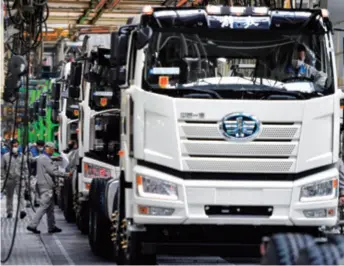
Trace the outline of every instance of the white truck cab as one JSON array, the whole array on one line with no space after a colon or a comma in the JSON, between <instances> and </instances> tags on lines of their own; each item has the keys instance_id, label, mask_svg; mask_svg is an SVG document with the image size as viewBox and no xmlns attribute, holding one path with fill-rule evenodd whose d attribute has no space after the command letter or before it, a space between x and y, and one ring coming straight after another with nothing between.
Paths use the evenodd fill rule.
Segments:
<instances>
[{"instance_id":1,"label":"white truck cab","mask_svg":"<svg viewBox=\"0 0 344 266\"><path fill-rule=\"evenodd\" d=\"M143 13L121 28L112 46L116 83L121 87L113 90L121 93L121 119L119 125L121 132L120 177L111 172L111 180L93 177L90 192L93 204L107 204L105 210L91 210L91 217L105 215L112 224L112 237L116 258L123 256L127 264L155 263L156 254L173 245L173 252L179 247L181 252L186 252L195 247L204 248L209 255L212 246L218 252L235 243L251 245L260 241L262 236L285 231L300 231L317 235L319 226L334 226L337 222L338 194L338 171L336 165L339 158L340 108L341 91L337 89L337 83L331 24L326 12L320 10L273 10L263 7L235 7L210 6L197 9L157 8L145 7ZM95 229L101 226L107 228L104 223L90 218L90 235L104 234ZM97 244L106 247L90 237L90 243L94 252L98 253ZM89 168L92 163L83 159L83 167ZM109 239L104 235L103 244Z\"/></svg>"},{"instance_id":2,"label":"white truck cab","mask_svg":"<svg viewBox=\"0 0 344 266\"><path fill-rule=\"evenodd\" d=\"M60 122L59 131L59 152L62 152L67 149L69 140L73 140L77 141L78 122L79 112L79 107L77 102L73 101L73 99L68 99L68 91L66 87L67 86L70 73L71 66L71 62L65 63L64 76L65 83L61 84L63 87L60 99L60 109L59 118Z\"/></svg>"}]
</instances>

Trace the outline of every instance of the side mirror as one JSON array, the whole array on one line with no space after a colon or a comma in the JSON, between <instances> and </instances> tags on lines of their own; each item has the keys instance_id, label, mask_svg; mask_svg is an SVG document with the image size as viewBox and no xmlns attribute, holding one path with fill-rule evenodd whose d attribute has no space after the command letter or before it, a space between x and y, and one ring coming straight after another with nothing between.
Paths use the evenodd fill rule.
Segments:
<instances>
[{"instance_id":1,"label":"side mirror","mask_svg":"<svg viewBox=\"0 0 344 266\"><path fill-rule=\"evenodd\" d=\"M136 38L136 48L138 49L142 49L150 40L153 34L153 32L151 28L149 27L143 27L145 28L141 28L137 33Z\"/></svg>"},{"instance_id":2,"label":"side mirror","mask_svg":"<svg viewBox=\"0 0 344 266\"><path fill-rule=\"evenodd\" d=\"M39 101L35 101L33 105L34 113L35 114L37 114L39 110Z\"/></svg>"},{"instance_id":3,"label":"side mirror","mask_svg":"<svg viewBox=\"0 0 344 266\"><path fill-rule=\"evenodd\" d=\"M102 48L98 48L97 54L98 60L98 65L103 66L109 66L110 64L110 58L111 54L110 53L110 49Z\"/></svg>"},{"instance_id":4,"label":"side mirror","mask_svg":"<svg viewBox=\"0 0 344 266\"><path fill-rule=\"evenodd\" d=\"M47 96L46 94L42 94L40 97L39 104L39 109L45 109L46 107Z\"/></svg>"},{"instance_id":5,"label":"side mirror","mask_svg":"<svg viewBox=\"0 0 344 266\"><path fill-rule=\"evenodd\" d=\"M111 35L111 43L110 58L111 64L114 65L116 64L117 54L116 54L118 47L118 32L112 32Z\"/></svg>"},{"instance_id":6,"label":"side mirror","mask_svg":"<svg viewBox=\"0 0 344 266\"><path fill-rule=\"evenodd\" d=\"M68 92L69 97L74 98L79 98L80 94L80 87L79 89L81 82L82 64L80 63L73 62L71 67L69 87L68 90L69 94Z\"/></svg>"},{"instance_id":7,"label":"side mirror","mask_svg":"<svg viewBox=\"0 0 344 266\"><path fill-rule=\"evenodd\" d=\"M114 85L114 89L117 90L118 88L117 86L126 84L126 71L125 67L119 67L117 68L112 68L111 71L111 78L110 83Z\"/></svg>"},{"instance_id":8,"label":"side mirror","mask_svg":"<svg viewBox=\"0 0 344 266\"><path fill-rule=\"evenodd\" d=\"M39 114L39 116L44 117L46 115L46 111L44 109L40 109Z\"/></svg>"},{"instance_id":9,"label":"side mirror","mask_svg":"<svg viewBox=\"0 0 344 266\"><path fill-rule=\"evenodd\" d=\"M30 122L33 122L34 118L34 107L30 107L29 110L29 118Z\"/></svg>"},{"instance_id":10,"label":"side mirror","mask_svg":"<svg viewBox=\"0 0 344 266\"><path fill-rule=\"evenodd\" d=\"M52 101L51 104L52 109L55 110L59 110L59 101Z\"/></svg>"},{"instance_id":11,"label":"side mirror","mask_svg":"<svg viewBox=\"0 0 344 266\"><path fill-rule=\"evenodd\" d=\"M57 124L59 121L58 122L58 117L59 115L58 110L54 110L53 108L52 113L52 117L51 118L53 123Z\"/></svg>"},{"instance_id":12,"label":"side mirror","mask_svg":"<svg viewBox=\"0 0 344 266\"><path fill-rule=\"evenodd\" d=\"M116 63L118 66L122 66L127 64L127 59L128 41L128 35L120 35L118 39L118 47L116 55Z\"/></svg>"},{"instance_id":13,"label":"side mirror","mask_svg":"<svg viewBox=\"0 0 344 266\"><path fill-rule=\"evenodd\" d=\"M52 87L52 97L53 101L58 101L60 99L61 89L61 83L54 83Z\"/></svg>"}]
</instances>

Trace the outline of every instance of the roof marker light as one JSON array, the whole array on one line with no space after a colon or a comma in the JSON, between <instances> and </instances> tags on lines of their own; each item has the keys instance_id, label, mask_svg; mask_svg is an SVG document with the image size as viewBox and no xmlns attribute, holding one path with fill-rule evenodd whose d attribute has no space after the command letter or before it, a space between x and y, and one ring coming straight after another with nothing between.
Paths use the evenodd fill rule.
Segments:
<instances>
[{"instance_id":1,"label":"roof marker light","mask_svg":"<svg viewBox=\"0 0 344 266\"><path fill-rule=\"evenodd\" d=\"M245 13L246 9L246 7L230 7L230 11L231 13L239 16Z\"/></svg>"},{"instance_id":2,"label":"roof marker light","mask_svg":"<svg viewBox=\"0 0 344 266\"><path fill-rule=\"evenodd\" d=\"M255 14L262 15L267 15L269 10L267 7L254 7L253 9L253 13Z\"/></svg>"},{"instance_id":3,"label":"roof marker light","mask_svg":"<svg viewBox=\"0 0 344 266\"><path fill-rule=\"evenodd\" d=\"M146 15L152 15L154 11L152 7L150 6L144 6L142 10L142 13Z\"/></svg>"},{"instance_id":4,"label":"roof marker light","mask_svg":"<svg viewBox=\"0 0 344 266\"><path fill-rule=\"evenodd\" d=\"M329 17L329 11L326 9L321 9L322 17L327 18Z\"/></svg>"},{"instance_id":5,"label":"roof marker light","mask_svg":"<svg viewBox=\"0 0 344 266\"><path fill-rule=\"evenodd\" d=\"M217 15L221 14L221 6L209 5L207 5L206 8L206 12L209 14L213 15Z\"/></svg>"}]
</instances>

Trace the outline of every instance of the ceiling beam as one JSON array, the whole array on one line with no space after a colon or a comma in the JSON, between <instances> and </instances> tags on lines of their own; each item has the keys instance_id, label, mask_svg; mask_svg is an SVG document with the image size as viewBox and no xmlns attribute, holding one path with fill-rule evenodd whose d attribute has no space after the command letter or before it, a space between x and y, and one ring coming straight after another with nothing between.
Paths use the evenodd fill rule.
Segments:
<instances>
[{"instance_id":1,"label":"ceiling beam","mask_svg":"<svg viewBox=\"0 0 344 266\"><path fill-rule=\"evenodd\" d=\"M96 14L95 15L90 22L91 25L94 25L99 19L102 15L104 11L105 6L107 2L107 0L100 0L96 7L95 6L95 10Z\"/></svg>"},{"instance_id":2,"label":"ceiling beam","mask_svg":"<svg viewBox=\"0 0 344 266\"><path fill-rule=\"evenodd\" d=\"M121 1L122 0L113 0L112 2L108 4L107 8L112 11L112 10L118 6Z\"/></svg>"}]
</instances>

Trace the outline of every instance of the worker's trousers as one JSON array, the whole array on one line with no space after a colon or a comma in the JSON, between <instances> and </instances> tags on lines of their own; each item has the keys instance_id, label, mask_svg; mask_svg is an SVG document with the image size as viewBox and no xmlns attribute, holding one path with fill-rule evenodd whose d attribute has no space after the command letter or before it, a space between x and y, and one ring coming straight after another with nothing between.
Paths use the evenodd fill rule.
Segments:
<instances>
[{"instance_id":1,"label":"worker's trousers","mask_svg":"<svg viewBox=\"0 0 344 266\"><path fill-rule=\"evenodd\" d=\"M48 215L47 216L48 230L51 230L55 228L54 204L54 199L53 194L54 196L53 190L48 190L41 194L40 201L40 206L36 211L36 213L30 225L29 226L33 228L37 228L44 214Z\"/></svg>"},{"instance_id":2,"label":"worker's trousers","mask_svg":"<svg viewBox=\"0 0 344 266\"><path fill-rule=\"evenodd\" d=\"M25 206L24 195L25 185L24 187L24 182L22 183L21 194L19 197L19 185L20 181L15 179L8 179L6 185L6 204L7 214L13 214L13 201L14 193L16 193L19 201L20 201L20 205L19 208L20 210L24 210Z\"/></svg>"},{"instance_id":3,"label":"worker's trousers","mask_svg":"<svg viewBox=\"0 0 344 266\"><path fill-rule=\"evenodd\" d=\"M40 197L38 191L37 182L37 178L35 176L31 176L30 180L30 184L31 192L32 203L38 203Z\"/></svg>"}]
</instances>

